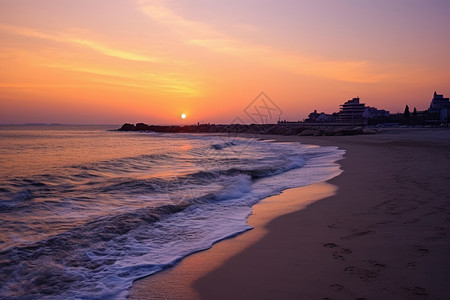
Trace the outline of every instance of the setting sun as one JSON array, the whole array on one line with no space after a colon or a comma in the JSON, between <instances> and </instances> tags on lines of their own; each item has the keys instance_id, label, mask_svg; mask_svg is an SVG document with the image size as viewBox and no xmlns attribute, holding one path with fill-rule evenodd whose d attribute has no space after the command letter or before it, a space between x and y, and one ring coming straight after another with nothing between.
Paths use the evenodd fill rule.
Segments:
<instances>
[{"instance_id":1,"label":"setting sun","mask_svg":"<svg viewBox=\"0 0 450 300\"><path fill-rule=\"evenodd\" d=\"M184 113L182 113L181 116L182 119L185 119L186 118L186 114Z\"/></svg>"}]
</instances>

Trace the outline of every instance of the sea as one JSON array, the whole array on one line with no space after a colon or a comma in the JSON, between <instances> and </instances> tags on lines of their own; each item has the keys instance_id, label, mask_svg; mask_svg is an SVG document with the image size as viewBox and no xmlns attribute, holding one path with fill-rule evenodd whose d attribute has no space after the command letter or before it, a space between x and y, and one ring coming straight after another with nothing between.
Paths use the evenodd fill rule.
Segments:
<instances>
[{"instance_id":1,"label":"sea","mask_svg":"<svg viewBox=\"0 0 450 300\"><path fill-rule=\"evenodd\" d=\"M337 160L343 157L345 151L332 147L322 147L293 143L281 143L250 136L244 138L226 134L186 134L143 132L121 132L114 130L120 126L12 126L0 126L0 299L125 299L134 281L173 266L189 254L210 248L214 243L252 229L246 221L252 210L252 206L267 197L281 193L285 189L303 186L327 180L341 173Z\"/></svg>"}]
</instances>

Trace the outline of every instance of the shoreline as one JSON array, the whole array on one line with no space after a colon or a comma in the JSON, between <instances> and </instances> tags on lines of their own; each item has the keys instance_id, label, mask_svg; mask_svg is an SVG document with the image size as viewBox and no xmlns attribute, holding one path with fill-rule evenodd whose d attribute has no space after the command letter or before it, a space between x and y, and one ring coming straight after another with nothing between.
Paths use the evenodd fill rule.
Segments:
<instances>
[{"instance_id":1,"label":"shoreline","mask_svg":"<svg viewBox=\"0 0 450 300\"><path fill-rule=\"evenodd\" d=\"M192 286L196 280L210 272L228 259L261 239L268 232L265 228L269 222L279 217L304 208L314 202L330 196L336 192L336 187L324 181L317 182L298 187L288 188L277 194L264 198L252 206L252 211L245 222L253 228L216 242L210 248L189 254L181 259L172 267L136 280L133 284L127 299L200 299L198 294ZM338 158L328 158L324 167L328 168L333 163L334 174L325 177L339 176L342 172L338 161L345 159L342 153ZM272 136L267 135L267 137L258 137L258 139L276 143ZM233 135L237 137L255 139L254 135L245 134ZM321 164L323 162L315 162Z\"/></svg>"},{"instance_id":2,"label":"shoreline","mask_svg":"<svg viewBox=\"0 0 450 300\"><path fill-rule=\"evenodd\" d=\"M210 248L196 253L190 254L173 267L153 275L150 275L134 282L133 286L127 299L200 299L200 296L193 286L196 280L219 267L229 259L252 245L264 237L269 232L266 228L267 224L279 217L304 208L310 204L323 198L333 195L336 191L336 186L324 182L321 182L309 185L285 190L280 194L272 196L264 199L253 206L253 212L248 216L247 223L254 228L232 237L217 242Z\"/></svg>"},{"instance_id":3,"label":"shoreline","mask_svg":"<svg viewBox=\"0 0 450 300\"><path fill-rule=\"evenodd\" d=\"M256 240L250 241L249 234L259 227L235 238L218 243L208 250L192 255L173 268L135 282L130 293L130 299L147 298L157 299L166 297L165 293L155 294L166 282L166 290L178 290L171 299L294 299L347 299L351 298L380 299L443 299L450 296L444 285L450 281L449 267L449 215L450 208L447 168L449 159L450 137L449 131L437 129L407 130L389 130L381 134L366 136L324 137L273 136L261 135L262 139L274 139L278 141L298 141L303 143L324 146L336 146L347 151L345 159L339 162L344 170L342 174L328 181L339 188L337 194L322 199L301 210L293 210L261 227L268 232ZM223 258L214 254L215 248L227 248L221 244L237 241L245 246ZM417 176L426 174L422 182ZM199 268L203 270L197 273L190 271Z\"/></svg>"}]
</instances>

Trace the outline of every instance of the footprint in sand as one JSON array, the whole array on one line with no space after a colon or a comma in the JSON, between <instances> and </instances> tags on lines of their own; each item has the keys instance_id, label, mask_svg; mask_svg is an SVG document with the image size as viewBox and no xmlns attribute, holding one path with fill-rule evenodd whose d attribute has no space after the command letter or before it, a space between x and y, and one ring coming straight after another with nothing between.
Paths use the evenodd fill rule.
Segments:
<instances>
[{"instance_id":1,"label":"footprint in sand","mask_svg":"<svg viewBox=\"0 0 450 300\"><path fill-rule=\"evenodd\" d=\"M338 292L343 293L348 295L349 296L345 298L347 299L364 300L367 300L367 298L363 297L357 297L352 291L340 284L336 283L337 284L332 284L328 286L335 292ZM328 300L335 299L335 298L324 297L322 300Z\"/></svg>"},{"instance_id":2,"label":"footprint in sand","mask_svg":"<svg viewBox=\"0 0 450 300\"><path fill-rule=\"evenodd\" d=\"M365 269L357 267L347 267L343 270L346 272L350 275L355 277L359 277L361 280L366 281L372 280L378 277L378 272L375 270Z\"/></svg>"},{"instance_id":3,"label":"footprint in sand","mask_svg":"<svg viewBox=\"0 0 450 300\"><path fill-rule=\"evenodd\" d=\"M344 254L351 254L352 252L350 249L341 247L334 243L325 243L324 242L323 247L330 248L338 248L337 251L333 251L332 253L332 257L335 259L341 260L345 260Z\"/></svg>"},{"instance_id":4,"label":"footprint in sand","mask_svg":"<svg viewBox=\"0 0 450 300\"><path fill-rule=\"evenodd\" d=\"M368 230L364 231L357 231L348 236L341 237L342 240L348 240L363 236L367 235L373 232L372 230Z\"/></svg>"},{"instance_id":5,"label":"footprint in sand","mask_svg":"<svg viewBox=\"0 0 450 300\"><path fill-rule=\"evenodd\" d=\"M337 251L334 251L332 254L332 255L334 259L345 260L344 256L340 255Z\"/></svg>"},{"instance_id":6,"label":"footprint in sand","mask_svg":"<svg viewBox=\"0 0 450 300\"><path fill-rule=\"evenodd\" d=\"M337 247L337 244L333 243L326 243L322 245L327 248L332 248Z\"/></svg>"},{"instance_id":7,"label":"footprint in sand","mask_svg":"<svg viewBox=\"0 0 450 300\"><path fill-rule=\"evenodd\" d=\"M403 222L403 224L411 224L419 222L421 219L419 218L415 218L413 219L412 219L408 221Z\"/></svg>"},{"instance_id":8,"label":"footprint in sand","mask_svg":"<svg viewBox=\"0 0 450 300\"><path fill-rule=\"evenodd\" d=\"M413 261L409 262L408 262L406 266L406 268L409 268L414 270L416 268L417 262Z\"/></svg>"},{"instance_id":9,"label":"footprint in sand","mask_svg":"<svg viewBox=\"0 0 450 300\"><path fill-rule=\"evenodd\" d=\"M367 265L368 268L353 267L353 266L344 268L346 269L343 270L349 274L349 275L357 277L364 281L369 281L374 279L378 277L380 272L386 267L386 265L377 261L373 260L366 261Z\"/></svg>"},{"instance_id":10,"label":"footprint in sand","mask_svg":"<svg viewBox=\"0 0 450 300\"><path fill-rule=\"evenodd\" d=\"M371 267L380 269L386 267L386 265L377 261L373 260L368 260L367 262Z\"/></svg>"},{"instance_id":11,"label":"footprint in sand","mask_svg":"<svg viewBox=\"0 0 450 300\"><path fill-rule=\"evenodd\" d=\"M428 291L424 288L416 286L417 287L410 288L406 288L406 290L410 292L414 295L419 296L429 296L429 295Z\"/></svg>"},{"instance_id":12,"label":"footprint in sand","mask_svg":"<svg viewBox=\"0 0 450 300\"><path fill-rule=\"evenodd\" d=\"M420 256L421 257L425 256L425 255L429 254L430 251L426 248L422 246L418 245L415 245L411 247L414 249L416 255Z\"/></svg>"},{"instance_id":13,"label":"footprint in sand","mask_svg":"<svg viewBox=\"0 0 450 300\"><path fill-rule=\"evenodd\" d=\"M340 284L333 284L329 286L334 289L336 291L343 291L344 289L344 287Z\"/></svg>"}]
</instances>

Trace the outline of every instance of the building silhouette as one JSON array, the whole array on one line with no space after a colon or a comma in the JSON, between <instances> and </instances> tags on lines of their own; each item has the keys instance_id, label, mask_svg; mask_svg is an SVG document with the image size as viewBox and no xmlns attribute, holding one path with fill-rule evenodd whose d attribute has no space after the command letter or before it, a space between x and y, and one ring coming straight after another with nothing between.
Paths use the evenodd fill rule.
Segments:
<instances>
[{"instance_id":1,"label":"building silhouette","mask_svg":"<svg viewBox=\"0 0 450 300\"><path fill-rule=\"evenodd\" d=\"M366 120L364 119L363 114L366 108L364 103L360 103L360 99L361 98L357 97L350 100L339 106L341 106L337 121L340 123L359 124L365 124Z\"/></svg>"},{"instance_id":2,"label":"building silhouette","mask_svg":"<svg viewBox=\"0 0 450 300\"><path fill-rule=\"evenodd\" d=\"M448 122L448 121L450 117L450 103L449 98L444 98L444 96L439 94L435 91L428 110L429 112L430 113L439 115L439 120L442 122Z\"/></svg>"}]
</instances>

